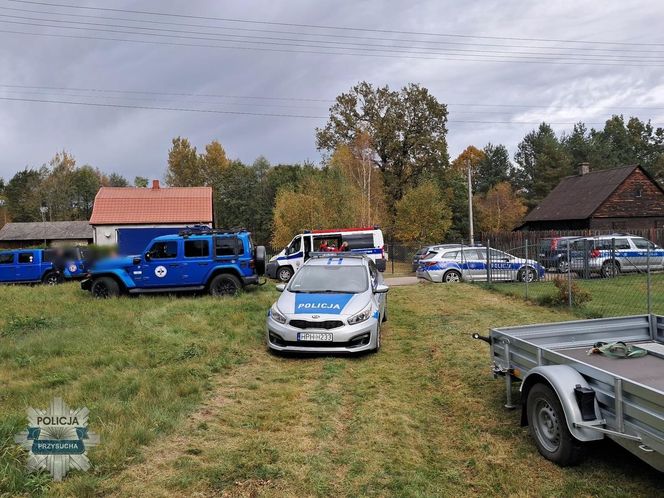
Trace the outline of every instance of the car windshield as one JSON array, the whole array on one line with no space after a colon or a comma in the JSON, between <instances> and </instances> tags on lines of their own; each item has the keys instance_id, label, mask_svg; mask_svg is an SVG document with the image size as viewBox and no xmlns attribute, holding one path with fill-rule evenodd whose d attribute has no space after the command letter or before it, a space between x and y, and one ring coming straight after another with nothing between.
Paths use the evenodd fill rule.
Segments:
<instances>
[{"instance_id":1,"label":"car windshield","mask_svg":"<svg viewBox=\"0 0 664 498\"><path fill-rule=\"evenodd\" d=\"M368 277L364 266L358 265L342 265L331 264L329 265L317 265L303 266L295 275L292 279L288 289L290 292L301 293L358 293L365 292L368 288Z\"/></svg>"}]
</instances>

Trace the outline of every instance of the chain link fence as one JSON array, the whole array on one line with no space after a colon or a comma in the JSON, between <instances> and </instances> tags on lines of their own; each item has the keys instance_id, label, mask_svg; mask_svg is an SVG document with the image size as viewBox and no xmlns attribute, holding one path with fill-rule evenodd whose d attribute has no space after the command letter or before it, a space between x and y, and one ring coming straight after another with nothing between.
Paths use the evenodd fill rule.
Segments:
<instances>
[{"instance_id":1,"label":"chain link fence","mask_svg":"<svg viewBox=\"0 0 664 498\"><path fill-rule=\"evenodd\" d=\"M664 249L644 238L625 234L583 237L571 236L540 238L532 245L528 239L522 239L523 245L513 246L499 242L494 244L489 240L473 246L466 245L455 256L464 281L480 285L490 290L547 306L571 310L576 314L585 318L620 316L649 313L664 314ZM415 259L418 247L392 245L386 274L413 274L417 266ZM457 253L451 248L449 254Z\"/></svg>"}]
</instances>

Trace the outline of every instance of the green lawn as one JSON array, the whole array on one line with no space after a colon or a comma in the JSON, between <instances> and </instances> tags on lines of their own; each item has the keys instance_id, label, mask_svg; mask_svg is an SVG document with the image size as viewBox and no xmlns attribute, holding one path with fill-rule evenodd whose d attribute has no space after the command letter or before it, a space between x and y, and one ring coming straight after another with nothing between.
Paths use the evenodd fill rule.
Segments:
<instances>
[{"instance_id":1,"label":"green lawn","mask_svg":"<svg viewBox=\"0 0 664 498\"><path fill-rule=\"evenodd\" d=\"M578 315L584 317L598 317L621 316L636 314L644 314L648 312L647 293L647 276L633 274L607 279L598 278L586 279L572 279L578 286L589 293L591 300L573 311ZM651 274L651 311L656 314L664 314L664 273ZM552 280L528 284L528 299L538 303L545 302L557 292ZM492 290L516 297L526 298L526 287L524 283L496 283L488 287ZM567 279L567 275L558 275L557 278Z\"/></svg>"},{"instance_id":2,"label":"green lawn","mask_svg":"<svg viewBox=\"0 0 664 498\"><path fill-rule=\"evenodd\" d=\"M469 338L470 333L497 326L570 319L572 315L523 302L469 285L421 285L391 289L389 296L390 321L386 325L381 353L359 357L284 357L267 354L262 336L265 311L276 296L272 284L231 299L216 300L208 297L157 297L94 301L73 284L56 287L0 287L0 301L4 303L0 324L0 494L66 496L257 496L458 496L462 495L563 496L654 496L662 493L661 475L608 441L591 448L587 461L577 468L562 469L540 458L526 431L518 426L519 413L503 409L503 385L491 378L487 345ZM101 445L89 452L94 468L88 473L72 473L60 484L49 483L48 476L24 472L25 453L13 443L13 435L24 428L26 407L45 407L56 394L72 405L90 408L90 430L101 433Z\"/></svg>"}]
</instances>

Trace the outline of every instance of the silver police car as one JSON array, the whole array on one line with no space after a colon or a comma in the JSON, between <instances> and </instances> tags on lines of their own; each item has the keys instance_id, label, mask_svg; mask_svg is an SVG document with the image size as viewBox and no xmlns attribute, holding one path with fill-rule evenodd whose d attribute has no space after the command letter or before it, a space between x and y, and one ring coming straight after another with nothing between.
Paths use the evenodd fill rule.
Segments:
<instances>
[{"instance_id":1,"label":"silver police car","mask_svg":"<svg viewBox=\"0 0 664 498\"><path fill-rule=\"evenodd\" d=\"M326 353L334 352L355 353L379 350L381 342L381 325L386 319L386 293L389 289L383 282L382 275L368 256L346 253L313 253L310 259L298 270L289 283L276 286L283 293L267 314L266 335L268 347L274 351L309 353L315 352Z\"/></svg>"}]
</instances>

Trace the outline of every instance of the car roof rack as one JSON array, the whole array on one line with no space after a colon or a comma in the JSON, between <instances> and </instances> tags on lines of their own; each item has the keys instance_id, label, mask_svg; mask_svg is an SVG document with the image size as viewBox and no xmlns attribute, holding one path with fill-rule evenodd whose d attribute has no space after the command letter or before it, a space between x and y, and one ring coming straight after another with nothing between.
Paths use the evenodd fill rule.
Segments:
<instances>
[{"instance_id":1,"label":"car roof rack","mask_svg":"<svg viewBox=\"0 0 664 498\"><path fill-rule=\"evenodd\" d=\"M232 228L212 228L206 225L195 225L186 227L181 231L179 233L180 236L187 237L193 235L227 234L235 234L243 232L246 232L246 229L238 227Z\"/></svg>"}]
</instances>

